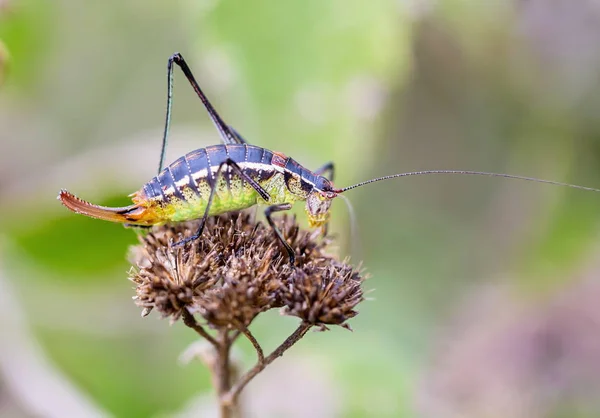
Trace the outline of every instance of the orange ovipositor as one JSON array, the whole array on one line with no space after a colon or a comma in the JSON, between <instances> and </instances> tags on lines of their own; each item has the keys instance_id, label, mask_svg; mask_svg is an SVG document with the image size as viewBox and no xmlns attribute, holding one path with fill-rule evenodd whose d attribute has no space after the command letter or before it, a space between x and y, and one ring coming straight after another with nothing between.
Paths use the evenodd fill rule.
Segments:
<instances>
[{"instance_id":1,"label":"orange ovipositor","mask_svg":"<svg viewBox=\"0 0 600 418\"><path fill-rule=\"evenodd\" d=\"M58 198L64 206L74 212L94 218L113 222L144 226L156 224L157 219L149 208L143 205L143 201L135 203L131 205L123 207L106 207L93 204L83 200L63 189L59 193Z\"/></svg>"}]
</instances>

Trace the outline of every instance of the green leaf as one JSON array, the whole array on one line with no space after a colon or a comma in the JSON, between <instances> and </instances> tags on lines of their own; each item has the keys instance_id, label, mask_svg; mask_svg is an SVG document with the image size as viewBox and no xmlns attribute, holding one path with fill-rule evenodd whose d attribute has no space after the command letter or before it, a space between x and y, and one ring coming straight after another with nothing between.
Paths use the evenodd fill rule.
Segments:
<instances>
[{"instance_id":1,"label":"green leaf","mask_svg":"<svg viewBox=\"0 0 600 418\"><path fill-rule=\"evenodd\" d=\"M103 274L111 275L116 271L126 271L128 267L126 260L128 245L136 243L135 233L131 230L125 229L121 225L104 222L67 212L63 217L56 219L45 219L30 226L26 224L14 225L8 232L16 243L20 246L27 256L36 261L41 269L46 269L50 274L58 276L72 276L76 275L93 280ZM115 201L103 202L108 206L115 205Z\"/></svg>"}]
</instances>

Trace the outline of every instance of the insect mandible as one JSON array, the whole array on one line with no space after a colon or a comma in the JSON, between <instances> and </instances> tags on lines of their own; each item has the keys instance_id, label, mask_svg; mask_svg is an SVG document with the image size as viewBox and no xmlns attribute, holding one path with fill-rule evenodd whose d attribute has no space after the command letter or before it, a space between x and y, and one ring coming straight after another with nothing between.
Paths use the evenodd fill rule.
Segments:
<instances>
[{"instance_id":1,"label":"insect mandible","mask_svg":"<svg viewBox=\"0 0 600 418\"><path fill-rule=\"evenodd\" d=\"M195 234L175 244L181 245L201 237L208 216L245 209L258 204L267 206L264 212L267 221L286 250L291 264L295 262L295 253L271 218L274 212L289 210L296 201L306 201L305 209L310 226L325 228L329 218L332 199L349 190L378 181L417 175L434 174L456 174L503 177L551 184L598 192L599 189L528 177L498 173L457 170L432 170L401 173L375 178L343 188L333 186L334 164L330 162L313 172L284 154L249 144L235 129L224 122L201 89L181 54L176 53L168 59L167 72L168 91L166 118L161 150L158 173L139 190L131 195L133 204L125 207L104 207L84 201L64 189L59 192L58 199L71 211L94 218L136 226L150 226L201 218L200 225ZM222 144L197 149L181 157L163 169L171 118L174 64L179 66L205 107L222 140Z\"/></svg>"}]
</instances>

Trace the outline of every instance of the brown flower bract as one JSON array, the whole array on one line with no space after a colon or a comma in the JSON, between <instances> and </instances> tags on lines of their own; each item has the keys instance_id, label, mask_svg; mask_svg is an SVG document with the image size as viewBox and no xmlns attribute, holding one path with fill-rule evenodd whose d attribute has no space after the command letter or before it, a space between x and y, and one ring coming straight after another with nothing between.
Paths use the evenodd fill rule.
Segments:
<instances>
[{"instance_id":1,"label":"brown flower bract","mask_svg":"<svg viewBox=\"0 0 600 418\"><path fill-rule=\"evenodd\" d=\"M134 266L129 275L136 288L136 304L144 308L143 316L155 309L164 316L176 321L184 309L200 315L214 327L227 327L239 329L247 327L258 314L271 308L284 307L286 313L300 317L303 321L315 325L333 324L340 325L357 314L354 308L363 298L360 274L349 265L338 261L326 252L331 241L328 237L320 238L318 231L309 231L300 229L294 216L285 215L276 221L285 238L295 251L297 259L295 268L290 266L286 255L271 228L261 222L256 222L249 213L243 212L208 218L202 237L181 247L172 245L198 230L198 221L155 227L145 236L140 236L140 244L132 248L130 258Z\"/></svg>"}]
</instances>

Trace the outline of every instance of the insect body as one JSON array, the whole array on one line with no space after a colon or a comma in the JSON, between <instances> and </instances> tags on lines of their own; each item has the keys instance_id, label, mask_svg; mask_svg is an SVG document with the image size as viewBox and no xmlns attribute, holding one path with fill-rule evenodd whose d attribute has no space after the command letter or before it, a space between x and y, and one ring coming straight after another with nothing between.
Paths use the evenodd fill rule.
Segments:
<instances>
[{"instance_id":1,"label":"insect body","mask_svg":"<svg viewBox=\"0 0 600 418\"><path fill-rule=\"evenodd\" d=\"M75 212L100 219L132 225L146 226L183 221L244 209L259 204L271 205L267 208L267 220L272 224L270 214L275 211L289 209L295 201L307 201L307 213L311 226L321 226L326 223L333 186L329 180L303 167L291 158L259 147L244 143L211 146L193 151L176 160L132 195L133 205L120 208L101 207L84 201L63 190L59 196L64 205Z\"/></svg>"},{"instance_id":2,"label":"insect body","mask_svg":"<svg viewBox=\"0 0 600 418\"><path fill-rule=\"evenodd\" d=\"M166 118L158 174L139 190L131 195L133 204L125 207L112 208L95 205L82 200L63 189L57 198L70 210L90 217L137 226L149 226L201 218L198 232L177 244L182 244L199 237L202 233L207 217L251 207L258 204L268 205L265 211L266 219L287 251L291 264L295 259L294 252L270 218L273 212L289 210L296 201L305 201L308 219L311 226L326 228L332 199L345 191L374 182L393 178L429 174L459 174L493 176L540 182L594 191L600 190L591 188L515 175L457 170L432 170L397 174L372 179L344 188L334 188L332 183L334 171L333 163L326 164L313 172L283 154L248 144L237 131L225 123L203 93L182 56L176 53L168 60L168 94ZM221 138L223 144L206 147L190 152L163 169L171 116L173 80L173 62L179 66L203 103Z\"/></svg>"}]
</instances>

